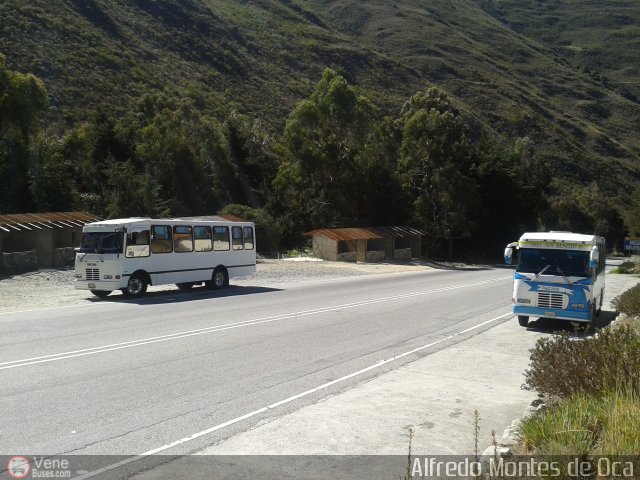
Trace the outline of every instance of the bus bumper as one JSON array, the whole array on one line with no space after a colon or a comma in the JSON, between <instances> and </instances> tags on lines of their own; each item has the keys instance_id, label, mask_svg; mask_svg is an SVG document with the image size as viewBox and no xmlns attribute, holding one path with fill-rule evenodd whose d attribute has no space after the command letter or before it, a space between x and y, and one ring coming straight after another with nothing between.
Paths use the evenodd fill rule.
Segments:
<instances>
[{"instance_id":1,"label":"bus bumper","mask_svg":"<svg viewBox=\"0 0 640 480\"><path fill-rule=\"evenodd\" d=\"M114 281L92 281L92 282L85 280L76 280L74 284L74 289L86 290L113 291L124 287L120 285L120 282Z\"/></svg>"},{"instance_id":2,"label":"bus bumper","mask_svg":"<svg viewBox=\"0 0 640 480\"><path fill-rule=\"evenodd\" d=\"M546 309L535 307L519 306L517 305L512 307L514 315L556 319L583 322L590 322L592 319L592 315L590 309L578 310L560 310Z\"/></svg>"}]
</instances>

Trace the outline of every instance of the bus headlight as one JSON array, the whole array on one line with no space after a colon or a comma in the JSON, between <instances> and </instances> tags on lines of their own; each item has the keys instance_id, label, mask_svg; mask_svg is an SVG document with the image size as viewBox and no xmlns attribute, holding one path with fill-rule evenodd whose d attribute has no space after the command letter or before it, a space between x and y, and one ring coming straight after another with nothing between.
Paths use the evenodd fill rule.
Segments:
<instances>
[{"instance_id":1,"label":"bus headlight","mask_svg":"<svg viewBox=\"0 0 640 480\"><path fill-rule=\"evenodd\" d=\"M102 278L107 279L111 279L114 277L111 275L104 275L104 277Z\"/></svg>"}]
</instances>

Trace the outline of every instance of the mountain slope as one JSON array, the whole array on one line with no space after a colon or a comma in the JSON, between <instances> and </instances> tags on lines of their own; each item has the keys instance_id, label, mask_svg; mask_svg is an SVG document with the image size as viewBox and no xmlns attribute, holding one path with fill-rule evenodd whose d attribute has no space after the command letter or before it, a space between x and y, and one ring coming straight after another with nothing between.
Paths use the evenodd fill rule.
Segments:
<instances>
[{"instance_id":1,"label":"mountain slope","mask_svg":"<svg viewBox=\"0 0 640 480\"><path fill-rule=\"evenodd\" d=\"M408 96L434 83L448 90L474 125L495 131L512 143L518 136L529 136L555 173L570 183L584 184L596 179L607 192L625 198L620 183L640 183L640 106L632 94L625 95L565 55L561 55L540 26L547 18L533 7L520 7L520 1L493 2L482 0L363 2L356 0L154 0L34 0L27 2L8 0L0 5L0 52L6 54L9 68L31 72L44 79L51 97L51 119L73 125L103 106L122 112L144 94L154 89L180 94L215 95L222 110L235 109L265 119L278 130L297 101L309 94L325 67L335 68L351 82L365 90L379 106L393 116ZM630 78L635 65L628 65L629 56L611 57L604 48L603 55L616 65L603 65L601 75L616 77L622 71ZM554 1L556 15L569 32L574 18L567 2ZM626 14L633 18L640 15L640 7L628 2ZM578 24L575 30L590 31L588 25ZM633 44L624 35L620 46ZM596 45L600 38L594 33L590 40Z\"/></svg>"},{"instance_id":2,"label":"mountain slope","mask_svg":"<svg viewBox=\"0 0 640 480\"><path fill-rule=\"evenodd\" d=\"M554 167L580 183L599 176L597 171L609 163L598 161L604 158L621 160L613 163L621 180L628 174L625 170L630 167L634 175L640 152L640 143L636 133L640 125L640 105L624 97L585 73L577 70L540 43L515 32L472 2L464 1L430 2L404 1L374 6L351 0L328 1L310 0L312 4L328 12L337 27L362 43L400 58L417 69L425 80L439 84L465 103L470 113L499 132L532 137L550 159L556 159Z\"/></svg>"}]
</instances>

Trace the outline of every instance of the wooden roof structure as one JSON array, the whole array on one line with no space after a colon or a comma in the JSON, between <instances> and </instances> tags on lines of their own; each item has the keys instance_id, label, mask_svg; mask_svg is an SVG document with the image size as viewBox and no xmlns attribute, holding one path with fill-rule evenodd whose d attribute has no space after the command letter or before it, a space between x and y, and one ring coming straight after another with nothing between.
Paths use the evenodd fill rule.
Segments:
<instances>
[{"instance_id":1,"label":"wooden roof structure","mask_svg":"<svg viewBox=\"0 0 640 480\"><path fill-rule=\"evenodd\" d=\"M84 212L52 212L50 213L27 213L0 215L0 231L8 232L62 228L72 228L82 226L88 223L101 220L101 218L92 214Z\"/></svg>"},{"instance_id":2,"label":"wooden roof structure","mask_svg":"<svg viewBox=\"0 0 640 480\"><path fill-rule=\"evenodd\" d=\"M327 229L318 229L307 232L303 235L307 237L312 237L316 235L321 235L336 241L370 240L388 238L402 238L414 236L424 236L423 232L412 227L402 226L389 226L385 227L343 228Z\"/></svg>"}]
</instances>

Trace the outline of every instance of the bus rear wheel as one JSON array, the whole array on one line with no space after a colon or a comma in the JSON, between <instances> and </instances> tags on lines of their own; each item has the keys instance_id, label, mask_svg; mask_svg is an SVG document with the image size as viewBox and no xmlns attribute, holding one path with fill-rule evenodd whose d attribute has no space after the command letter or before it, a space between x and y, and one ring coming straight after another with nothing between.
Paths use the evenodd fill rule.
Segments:
<instances>
[{"instance_id":1,"label":"bus rear wheel","mask_svg":"<svg viewBox=\"0 0 640 480\"><path fill-rule=\"evenodd\" d=\"M127 287L122 289L121 290L124 295L128 297L140 297L147 291L148 283L144 276L139 274L135 274L130 277Z\"/></svg>"},{"instance_id":2,"label":"bus rear wheel","mask_svg":"<svg viewBox=\"0 0 640 480\"><path fill-rule=\"evenodd\" d=\"M112 291L96 290L90 290L92 294L99 298L106 298L111 292Z\"/></svg>"},{"instance_id":3,"label":"bus rear wheel","mask_svg":"<svg viewBox=\"0 0 640 480\"><path fill-rule=\"evenodd\" d=\"M207 287L214 290L221 289L228 286L229 281L228 274L226 269L221 267L217 267L214 271L212 275L212 280L207 282L206 283Z\"/></svg>"},{"instance_id":4,"label":"bus rear wheel","mask_svg":"<svg viewBox=\"0 0 640 480\"><path fill-rule=\"evenodd\" d=\"M589 322L589 327L591 330L595 330L597 328L598 324L598 319L597 317L599 316L597 306L596 308L595 302L592 308L591 317L591 318Z\"/></svg>"},{"instance_id":5,"label":"bus rear wheel","mask_svg":"<svg viewBox=\"0 0 640 480\"><path fill-rule=\"evenodd\" d=\"M529 318L528 316L519 315L518 317L518 321L519 325L523 327L527 327L528 326Z\"/></svg>"}]
</instances>

